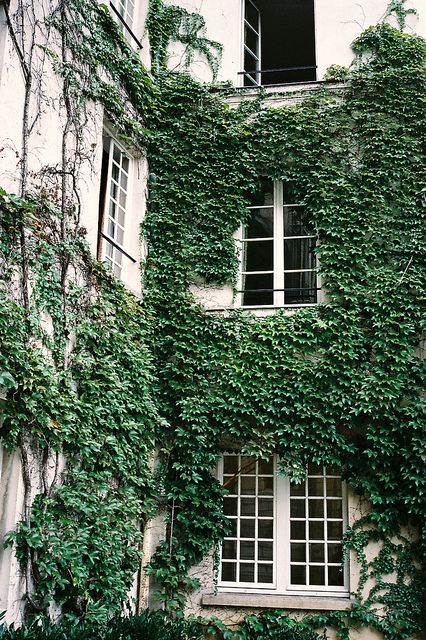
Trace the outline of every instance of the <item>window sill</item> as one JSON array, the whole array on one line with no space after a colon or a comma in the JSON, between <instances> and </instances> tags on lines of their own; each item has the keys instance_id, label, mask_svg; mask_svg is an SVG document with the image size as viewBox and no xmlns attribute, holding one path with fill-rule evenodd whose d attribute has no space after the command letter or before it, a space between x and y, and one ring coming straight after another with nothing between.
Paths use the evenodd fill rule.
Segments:
<instances>
[{"instance_id":1,"label":"window sill","mask_svg":"<svg viewBox=\"0 0 426 640\"><path fill-rule=\"evenodd\" d=\"M350 609L353 601L348 597L322 596L290 595L283 595L235 593L226 592L215 594L204 594L202 598L202 606L217 606L257 608L294 609L310 611L340 611Z\"/></svg>"}]
</instances>

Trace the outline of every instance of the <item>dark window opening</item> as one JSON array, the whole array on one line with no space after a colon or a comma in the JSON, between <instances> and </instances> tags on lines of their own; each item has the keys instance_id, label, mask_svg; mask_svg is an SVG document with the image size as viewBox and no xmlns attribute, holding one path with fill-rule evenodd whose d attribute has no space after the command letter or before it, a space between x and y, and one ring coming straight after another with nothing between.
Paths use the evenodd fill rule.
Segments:
<instances>
[{"instance_id":1,"label":"dark window opening","mask_svg":"<svg viewBox=\"0 0 426 640\"><path fill-rule=\"evenodd\" d=\"M107 194L106 194L108 183L109 154L105 147L105 139L102 157L102 162L100 182L99 210L98 217L98 232L97 255L97 259L101 261L102 253L102 238L101 234L104 228L104 214Z\"/></svg>"},{"instance_id":2,"label":"dark window opening","mask_svg":"<svg viewBox=\"0 0 426 640\"><path fill-rule=\"evenodd\" d=\"M281 84L285 83L315 81L316 77L314 5L314 0L245 0L244 29L244 86Z\"/></svg>"}]
</instances>

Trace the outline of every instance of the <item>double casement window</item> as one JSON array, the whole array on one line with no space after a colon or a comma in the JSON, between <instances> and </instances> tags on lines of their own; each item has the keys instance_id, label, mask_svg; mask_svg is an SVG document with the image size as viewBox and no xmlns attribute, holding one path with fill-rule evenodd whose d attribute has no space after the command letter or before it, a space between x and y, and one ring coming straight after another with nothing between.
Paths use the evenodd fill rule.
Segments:
<instances>
[{"instance_id":1,"label":"double casement window","mask_svg":"<svg viewBox=\"0 0 426 640\"><path fill-rule=\"evenodd\" d=\"M219 586L226 590L257 590L280 594L326 594L344 596L348 594L347 568L343 565L342 539L346 524L347 503L345 486L339 475L333 468L309 464L306 481L297 485L276 474L276 456L267 461L237 454L226 454L221 459L219 473L221 481L229 493L224 499L224 512L230 523L231 531L224 539L222 544Z\"/></svg>"},{"instance_id":2,"label":"double casement window","mask_svg":"<svg viewBox=\"0 0 426 640\"><path fill-rule=\"evenodd\" d=\"M266 85L312 81L316 80L315 45L314 0L243 0L243 69L241 73L244 86Z\"/></svg>"},{"instance_id":3,"label":"double casement window","mask_svg":"<svg viewBox=\"0 0 426 640\"><path fill-rule=\"evenodd\" d=\"M247 224L242 227L240 240L241 244L241 307L274 306L278 307L317 304L319 287L317 274L315 249L316 243L315 231L307 216L305 208L297 203L292 203L290 197L286 195L282 182L264 181L260 190L252 199Z\"/></svg>"},{"instance_id":4,"label":"double casement window","mask_svg":"<svg viewBox=\"0 0 426 640\"><path fill-rule=\"evenodd\" d=\"M101 186L99 216L99 227L98 258L109 264L114 273L118 278L122 278L123 258L129 258L132 262L136 261L128 255L124 249L126 218L128 214L130 173L132 161L130 157L117 141L105 134L103 141L103 156L101 176Z\"/></svg>"}]
</instances>

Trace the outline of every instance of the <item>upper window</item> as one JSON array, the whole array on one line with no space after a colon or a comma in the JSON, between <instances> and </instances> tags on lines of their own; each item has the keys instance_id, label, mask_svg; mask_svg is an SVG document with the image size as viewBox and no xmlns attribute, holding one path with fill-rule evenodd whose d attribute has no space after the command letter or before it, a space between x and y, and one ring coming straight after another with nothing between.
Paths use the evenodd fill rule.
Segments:
<instances>
[{"instance_id":1,"label":"upper window","mask_svg":"<svg viewBox=\"0 0 426 640\"><path fill-rule=\"evenodd\" d=\"M243 29L244 37L243 68L244 86L265 85L312 81L316 80L315 43L314 0L244 0L244 10Z\"/></svg>"},{"instance_id":2,"label":"upper window","mask_svg":"<svg viewBox=\"0 0 426 640\"><path fill-rule=\"evenodd\" d=\"M128 255L124 249L126 216L128 212L130 169L131 165L131 159L123 148L111 136L105 136L103 140L103 156L101 176L101 185L99 215L99 226L98 259L102 259L110 265L115 275L122 278L123 261L126 257L135 263L135 259Z\"/></svg>"},{"instance_id":3,"label":"upper window","mask_svg":"<svg viewBox=\"0 0 426 640\"><path fill-rule=\"evenodd\" d=\"M225 454L221 460L220 477L229 494L224 498L224 512L230 521L231 531L223 540L219 586L229 588L270 590L279 594L294 593L348 595L347 567L343 564L342 539L346 524L347 507L345 486L335 468L309 464L306 481L297 485L276 474L276 457L266 461L236 454Z\"/></svg>"},{"instance_id":4,"label":"upper window","mask_svg":"<svg viewBox=\"0 0 426 640\"><path fill-rule=\"evenodd\" d=\"M291 202L291 196L285 194L282 182L264 181L260 191L253 197L248 222L242 227L241 248L242 265L241 276L241 306L288 306L317 304L319 284L318 283L315 252L316 238L314 230L302 205Z\"/></svg>"}]
</instances>

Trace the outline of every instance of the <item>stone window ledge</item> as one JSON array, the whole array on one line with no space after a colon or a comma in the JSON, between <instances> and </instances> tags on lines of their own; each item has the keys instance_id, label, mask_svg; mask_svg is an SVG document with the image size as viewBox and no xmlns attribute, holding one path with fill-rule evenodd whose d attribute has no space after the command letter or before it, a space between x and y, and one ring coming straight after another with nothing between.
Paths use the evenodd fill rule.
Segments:
<instances>
[{"instance_id":1,"label":"stone window ledge","mask_svg":"<svg viewBox=\"0 0 426 640\"><path fill-rule=\"evenodd\" d=\"M332 611L349 610L353 601L348 597L322 596L256 594L223 592L216 594L204 594L202 597L202 605L207 606L217 606L259 608L290 609Z\"/></svg>"}]
</instances>

